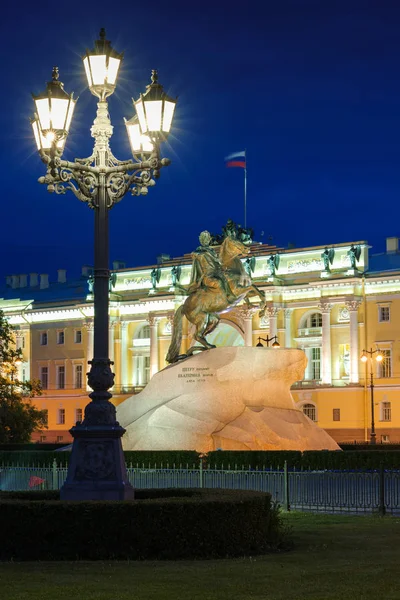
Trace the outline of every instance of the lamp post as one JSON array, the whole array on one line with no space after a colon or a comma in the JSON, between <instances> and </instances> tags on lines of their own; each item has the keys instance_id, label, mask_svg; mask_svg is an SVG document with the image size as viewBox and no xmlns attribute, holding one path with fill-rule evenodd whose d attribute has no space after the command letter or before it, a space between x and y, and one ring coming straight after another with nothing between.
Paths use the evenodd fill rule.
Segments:
<instances>
[{"instance_id":1,"label":"lamp post","mask_svg":"<svg viewBox=\"0 0 400 600\"><path fill-rule=\"evenodd\" d=\"M157 72L152 70L151 82L137 102L133 101L138 117L125 121L133 158L121 161L114 157L109 146L113 130L109 116L107 98L114 92L123 55L115 52L102 28L93 50L85 52L83 61L90 91L98 100L96 117L91 128L91 134L95 141L91 156L71 162L61 159L76 103L72 94L68 94L59 80L58 68L54 66L51 80L42 94L34 96L35 114L31 121L40 157L47 167L46 175L39 178L39 182L46 185L49 192L64 195L68 189L81 201L94 211L94 332L93 359L89 362L88 385L94 391L88 396L92 399L85 408L84 420L69 430L74 439L67 479L61 490L61 498L68 500L124 499L133 498L133 489L128 482L121 441L124 430L116 420L116 408L110 401L114 378L109 357L108 329L109 325L109 210L130 191L133 196L146 195L159 176L161 168L171 164L168 159L160 157L160 144L167 139L177 101L167 96L159 82Z\"/></svg>"},{"instance_id":2,"label":"lamp post","mask_svg":"<svg viewBox=\"0 0 400 600\"><path fill-rule=\"evenodd\" d=\"M360 360L365 363L368 361L370 362L370 378L371 400L371 426L370 441L370 445L375 445L376 443L375 421L374 412L374 391L373 368L373 363L372 358L374 354L376 354L375 359L378 362L382 362L383 358L382 354L380 353L379 349L374 350L370 349L371 350L363 350Z\"/></svg>"},{"instance_id":3,"label":"lamp post","mask_svg":"<svg viewBox=\"0 0 400 600\"><path fill-rule=\"evenodd\" d=\"M266 342L267 344L267 346L268 348L271 341L276 340L272 343L272 347L275 348L279 348L280 346L277 336L276 335L271 337L267 336L266 338L258 337L258 342L256 346L257 347L263 347L263 345L261 342L261 340Z\"/></svg>"}]
</instances>

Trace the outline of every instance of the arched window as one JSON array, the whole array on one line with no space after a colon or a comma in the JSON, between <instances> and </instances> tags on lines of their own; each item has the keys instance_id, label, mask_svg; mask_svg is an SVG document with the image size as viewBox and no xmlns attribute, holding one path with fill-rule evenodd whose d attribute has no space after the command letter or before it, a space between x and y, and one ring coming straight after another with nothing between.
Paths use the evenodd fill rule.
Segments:
<instances>
[{"instance_id":1,"label":"arched window","mask_svg":"<svg viewBox=\"0 0 400 600\"><path fill-rule=\"evenodd\" d=\"M307 403L302 406L303 413L311 420L315 422L316 420L316 409L315 405L308 403Z\"/></svg>"},{"instance_id":2,"label":"arched window","mask_svg":"<svg viewBox=\"0 0 400 600\"><path fill-rule=\"evenodd\" d=\"M306 321L305 327L310 328L318 327L322 327L322 315L319 313L311 313L313 314L309 315Z\"/></svg>"}]
</instances>

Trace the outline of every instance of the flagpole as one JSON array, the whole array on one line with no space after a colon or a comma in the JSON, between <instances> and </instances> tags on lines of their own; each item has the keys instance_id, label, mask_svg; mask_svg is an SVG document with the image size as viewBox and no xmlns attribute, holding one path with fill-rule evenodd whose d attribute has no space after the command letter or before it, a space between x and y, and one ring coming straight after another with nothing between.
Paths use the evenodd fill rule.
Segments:
<instances>
[{"instance_id":1,"label":"flagpole","mask_svg":"<svg viewBox=\"0 0 400 600\"><path fill-rule=\"evenodd\" d=\"M244 178L244 227L246 230L247 224L247 165L246 148L244 151L245 155L245 159Z\"/></svg>"}]
</instances>

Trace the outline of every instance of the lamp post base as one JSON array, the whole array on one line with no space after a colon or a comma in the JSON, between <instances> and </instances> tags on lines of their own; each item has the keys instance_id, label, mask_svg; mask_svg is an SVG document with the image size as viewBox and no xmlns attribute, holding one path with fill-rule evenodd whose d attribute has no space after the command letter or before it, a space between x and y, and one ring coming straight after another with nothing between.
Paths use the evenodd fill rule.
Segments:
<instances>
[{"instance_id":1,"label":"lamp post base","mask_svg":"<svg viewBox=\"0 0 400 600\"><path fill-rule=\"evenodd\" d=\"M128 480L121 441L121 437L125 433L125 429L116 422L111 425L90 425L78 424L69 431L74 439L71 457L67 478L60 491L60 499L64 501L111 500L117 501L134 499L134 489Z\"/></svg>"}]
</instances>

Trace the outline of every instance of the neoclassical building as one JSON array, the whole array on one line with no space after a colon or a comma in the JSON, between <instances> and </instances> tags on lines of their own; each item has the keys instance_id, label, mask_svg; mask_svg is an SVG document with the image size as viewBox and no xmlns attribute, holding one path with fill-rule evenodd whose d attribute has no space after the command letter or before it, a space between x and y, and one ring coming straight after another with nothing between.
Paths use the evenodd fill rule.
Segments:
<instances>
[{"instance_id":1,"label":"neoclassical building","mask_svg":"<svg viewBox=\"0 0 400 600\"><path fill-rule=\"evenodd\" d=\"M400 256L398 238L388 238L386 252L375 256L365 241L335 244L328 247L285 249L252 243L252 281L266 293L267 306L264 318L260 318L256 307L239 306L222 317L221 323L208 339L217 345L256 345L276 335L281 346L304 349L309 362L303 379L293 386L293 397L299 407L338 441L363 441L369 439L371 424L371 369L374 379L374 419L378 443L400 442ZM84 265L80 280L68 281L65 270L59 270L57 280L52 282L47 274L29 273L9 276L0 293L0 307L16 329L16 344L23 350L24 363L19 367L21 379L37 378L42 381L43 395L33 402L48 413L48 429L33 435L37 442L70 442L69 428L81 419L87 401L86 372L93 353L93 302L90 267ZM175 259L162 255L154 266L128 268L122 263L114 263L110 299L110 358L114 361L115 385L112 391L115 405L140 391L154 374L166 366L165 358L170 341L174 310L185 300L176 283L184 286L190 281L191 255L187 254ZM369 359L365 364L360 361L362 351L378 348L383 356L381 364ZM192 328L185 322L182 352L192 344Z\"/></svg>"}]
</instances>

